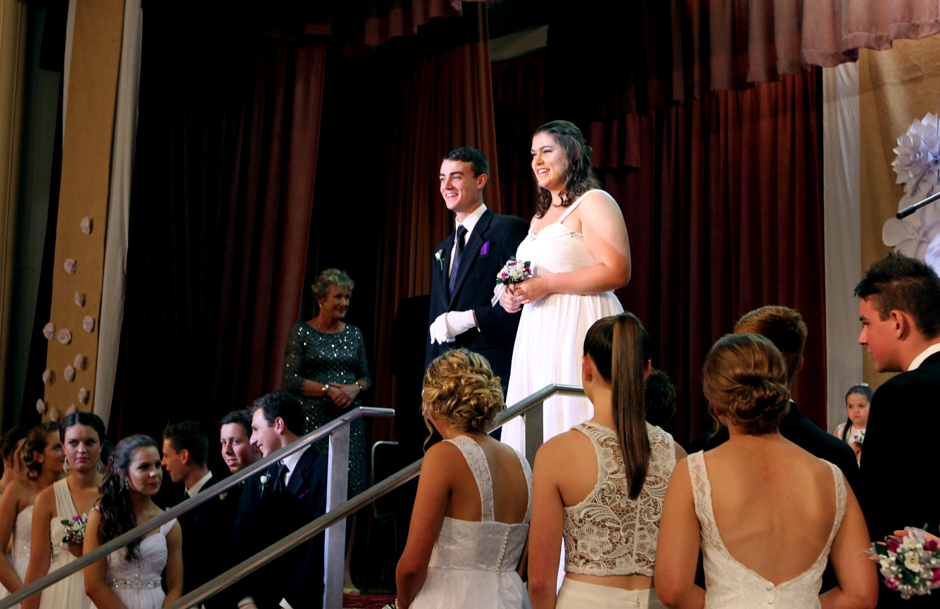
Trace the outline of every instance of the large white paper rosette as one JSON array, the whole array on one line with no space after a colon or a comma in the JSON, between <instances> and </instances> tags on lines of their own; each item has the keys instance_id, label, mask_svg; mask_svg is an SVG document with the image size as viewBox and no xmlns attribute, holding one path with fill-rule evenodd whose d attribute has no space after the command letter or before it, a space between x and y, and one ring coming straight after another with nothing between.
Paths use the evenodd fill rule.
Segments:
<instances>
[{"instance_id":1,"label":"large white paper rosette","mask_svg":"<svg viewBox=\"0 0 940 609\"><path fill-rule=\"evenodd\" d=\"M933 239L927 249L925 258L925 262L940 276L940 236Z\"/></svg>"},{"instance_id":2,"label":"large white paper rosette","mask_svg":"<svg viewBox=\"0 0 940 609\"><path fill-rule=\"evenodd\" d=\"M930 113L921 120L915 120L906 134L898 138L898 146L893 151L897 154L892 166L897 175L897 183L904 185L904 195L898 205L899 211L924 199L940 190L940 122L937 115ZM891 218L885 222L882 232L883 241L886 245L907 256L925 260L928 247L940 233L940 201L924 208L902 220Z\"/></svg>"}]
</instances>

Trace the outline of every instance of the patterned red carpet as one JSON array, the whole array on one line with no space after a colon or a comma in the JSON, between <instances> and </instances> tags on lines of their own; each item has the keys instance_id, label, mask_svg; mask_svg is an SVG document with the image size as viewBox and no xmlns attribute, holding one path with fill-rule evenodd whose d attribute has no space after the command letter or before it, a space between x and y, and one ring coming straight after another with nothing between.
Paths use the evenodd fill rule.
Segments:
<instances>
[{"instance_id":1,"label":"patterned red carpet","mask_svg":"<svg viewBox=\"0 0 940 609\"><path fill-rule=\"evenodd\" d=\"M344 595L343 600L343 609L382 609L386 604L395 602L396 597L393 595L362 595L354 596Z\"/></svg>"}]
</instances>

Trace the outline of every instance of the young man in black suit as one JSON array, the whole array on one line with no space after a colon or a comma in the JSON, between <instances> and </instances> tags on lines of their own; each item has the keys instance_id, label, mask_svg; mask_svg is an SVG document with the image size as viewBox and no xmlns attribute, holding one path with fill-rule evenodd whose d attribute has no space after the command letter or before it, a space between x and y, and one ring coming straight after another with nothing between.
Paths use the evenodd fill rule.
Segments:
<instances>
[{"instance_id":1,"label":"young man in black suit","mask_svg":"<svg viewBox=\"0 0 940 609\"><path fill-rule=\"evenodd\" d=\"M186 541L183 546L184 593L188 593L202 585L220 573L221 564L218 558L218 540L226 537L228 532L221 529L221 505L218 499L213 499L185 513L178 519ZM207 467L209 441L200 424L192 420L173 425L168 425L163 432L162 464L174 483L182 482L185 488L183 500L192 497L215 484L221 478L214 477Z\"/></svg>"},{"instance_id":2,"label":"young man in black suit","mask_svg":"<svg viewBox=\"0 0 940 609\"><path fill-rule=\"evenodd\" d=\"M935 535L940 521L940 504L929 490L932 481L922 468L937 462L936 431L940 426L940 279L931 268L919 260L893 253L873 264L854 290L860 299L859 310L862 327L859 341L873 357L877 372L902 372L881 385L872 399L861 464L861 503L873 541L883 541L885 536L906 526L922 527L927 522ZM881 585L878 608L901 608L936 607L938 601L926 596L902 600L900 594Z\"/></svg>"},{"instance_id":3,"label":"young man in black suit","mask_svg":"<svg viewBox=\"0 0 940 609\"><path fill-rule=\"evenodd\" d=\"M425 368L439 355L451 349L466 348L486 357L495 373L500 377L504 392L508 384L514 342L520 316L508 314L501 306L491 306L497 274L528 233L528 225L519 217L496 214L485 207L483 196L488 179L488 161L480 151L471 147L462 147L452 151L443 158L440 173L440 190L446 207L455 214L455 232L442 241L435 250L432 260L432 286Z\"/></svg>"},{"instance_id":4,"label":"young man in black suit","mask_svg":"<svg viewBox=\"0 0 940 609\"><path fill-rule=\"evenodd\" d=\"M233 533L236 552L242 560L265 548L325 513L328 459L313 448L309 447L286 458L246 482L239 503L239 512ZM241 609L288 607L295 609L321 607L323 598L323 541L320 535L247 578L239 588L237 605ZM264 457L299 440L303 433L305 419L300 402L290 392L279 390L259 398L252 406L251 444L258 447Z\"/></svg>"}]
</instances>

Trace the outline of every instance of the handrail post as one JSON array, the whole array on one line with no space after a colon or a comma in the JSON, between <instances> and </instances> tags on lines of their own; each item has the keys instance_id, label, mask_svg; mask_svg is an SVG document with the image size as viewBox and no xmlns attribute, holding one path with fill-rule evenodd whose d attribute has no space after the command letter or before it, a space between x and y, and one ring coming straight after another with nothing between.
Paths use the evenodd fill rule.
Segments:
<instances>
[{"instance_id":1,"label":"handrail post","mask_svg":"<svg viewBox=\"0 0 940 609\"><path fill-rule=\"evenodd\" d=\"M346 519L342 519L326 530L324 548L324 609L342 609L345 555ZM326 510L327 514L337 506L347 502L350 443L350 424L332 433L329 442Z\"/></svg>"},{"instance_id":2,"label":"handrail post","mask_svg":"<svg viewBox=\"0 0 940 609\"><path fill-rule=\"evenodd\" d=\"M543 415L544 401L540 401L532 408L522 415L523 422L525 430L524 438L525 444L525 456L531 466L534 466L536 454L543 442Z\"/></svg>"}]
</instances>

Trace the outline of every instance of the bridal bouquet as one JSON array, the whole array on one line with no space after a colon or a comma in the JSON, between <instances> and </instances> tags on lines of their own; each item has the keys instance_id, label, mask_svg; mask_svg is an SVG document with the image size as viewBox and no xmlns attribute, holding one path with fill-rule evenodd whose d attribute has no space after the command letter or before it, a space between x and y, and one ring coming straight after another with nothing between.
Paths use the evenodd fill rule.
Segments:
<instances>
[{"instance_id":1,"label":"bridal bouquet","mask_svg":"<svg viewBox=\"0 0 940 609\"><path fill-rule=\"evenodd\" d=\"M59 522L64 526L65 534L62 540L63 544L75 543L79 544L83 543L84 536L87 522L87 514L74 515L71 519L64 519Z\"/></svg>"},{"instance_id":2,"label":"bridal bouquet","mask_svg":"<svg viewBox=\"0 0 940 609\"><path fill-rule=\"evenodd\" d=\"M873 543L872 548L868 553L877 558L880 570L885 579L885 585L892 590L897 590L905 601L914 595L919 596L930 594L932 590L940 588L940 546L935 539L928 539L923 529L911 527L904 527L908 534L899 539L892 537L887 538L885 543Z\"/></svg>"},{"instance_id":3,"label":"bridal bouquet","mask_svg":"<svg viewBox=\"0 0 940 609\"><path fill-rule=\"evenodd\" d=\"M497 274L496 279L496 286L494 289L494 296L491 302L494 307L498 304L503 293L509 285L520 283L532 277L533 273L529 261L518 261L515 257L511 257Z\"/></svg>"}]
</instances>

